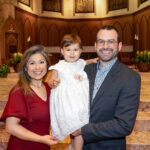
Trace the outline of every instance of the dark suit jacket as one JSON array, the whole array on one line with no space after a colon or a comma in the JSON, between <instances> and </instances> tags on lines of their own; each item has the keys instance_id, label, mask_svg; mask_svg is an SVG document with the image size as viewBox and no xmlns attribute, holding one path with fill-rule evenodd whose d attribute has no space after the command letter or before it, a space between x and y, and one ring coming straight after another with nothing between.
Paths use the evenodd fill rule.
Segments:
<instances>
[{"instance_id":1,"label":"dark suit jacket","mask_svg":"<svg viewBox=\"0 0 150 150\"><path fill-rule=\"evenodd\" d=\"M83 150L126 150L126 144L125 137L131 133L135 122L138 109L140 93L140 89L141 81L139 74L121 63L117 60L115 64L112 67L110 71L107 75L101 86L94 99L90 104L90 115L89 124L88 124L81 128L81 131L85 142ZM95 78L97 68L96 64L91 64L87 66L86 65L85 70L88 76L90 84L90 101L92 98L92 96Z\"/></svg>"}]
</instances>

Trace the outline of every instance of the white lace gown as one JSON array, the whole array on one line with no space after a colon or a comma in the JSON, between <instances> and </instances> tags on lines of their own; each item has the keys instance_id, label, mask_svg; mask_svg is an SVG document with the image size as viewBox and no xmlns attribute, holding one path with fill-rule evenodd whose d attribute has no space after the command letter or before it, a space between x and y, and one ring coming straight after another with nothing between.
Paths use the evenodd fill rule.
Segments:
<instances>
[{"instance_id":1,"label":"white lace gown","mask_svg":"<svg viewBox=\"0 0 150 150\"><path fill-rule=\"evenodd\" d=\"M86 64L84 60L83 59L79 59L78 61L72 63L68 63L63 60L61 60L55 65L50 67L49 70L50 70L54 69L58 71L60 82L59 86L56 88L51 90L50 103L51 126L52 130L52 135L56 137L60 140L64 140L64 138L81 127L89 122L89 82L86 74L84 70L85 64ZM78 74L83 77L82 81L80 81L74 78L74 74Z\"/></svg>"}]
</instances>

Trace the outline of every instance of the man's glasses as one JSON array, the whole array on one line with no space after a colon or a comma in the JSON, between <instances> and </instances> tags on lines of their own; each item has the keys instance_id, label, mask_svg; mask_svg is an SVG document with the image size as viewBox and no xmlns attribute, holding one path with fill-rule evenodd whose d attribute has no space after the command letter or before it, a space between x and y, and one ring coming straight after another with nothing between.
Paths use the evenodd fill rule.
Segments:
<instances>
[{"instance_id":1,"label":"man's glasses","mask_svg":"<svg viewBox=\"0 0 150 150\"><path fill-rule=\"evenodd\" d=\"M116 43L118 42L114 40L106 40L108 41L102 40L97 40L96 43L97 45L102 47L103 46L106 44L109 46L112 46Z\"/></svg>"}]
</instances>

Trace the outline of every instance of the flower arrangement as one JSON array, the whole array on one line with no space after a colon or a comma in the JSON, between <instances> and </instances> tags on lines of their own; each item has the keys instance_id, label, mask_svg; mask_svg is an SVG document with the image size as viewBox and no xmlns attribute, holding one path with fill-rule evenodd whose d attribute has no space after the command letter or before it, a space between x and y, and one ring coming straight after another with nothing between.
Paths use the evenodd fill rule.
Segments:
<instances>
[{"instance_id":1,"label":"flower arrangement","mask_svg":"<svg viewBox=\"0 0 150 150\"><path fill-rule=\"evenodd\" d=\"M16 53L14 53L13 56L14 63L16 63L16 64L20 63L22 57L22 53L18 52Z\"/></svg>"},{"instance_id":2,"label":"flower arrangement","mask_svg":"<svg viewBox=\"0 0 150 150\"><path fill-rule=\"evenodd\" d=\"M10 58L9 63L9 64L14 65L15 64L19 64L21 60L22 56L22 53L18 52L16 53L14 53L12 58Z\"/></svg>"},{"instance_id":3,"label":"flower arrangement","mask_svg":"<svg viewBox=\"0 0 150 150\"><path fill-rule=\"evenodd\" d=\"M0 68L0 77L7 77L8 73L10 73L10 67L9 69L8 65L4 64L5 65L1 65Z\"/></svg>"},{"instance_id":4,"label":"flower arrangement","mask_svg":"<svg viewBox=\"0 0 150 150\"><path fill-rule=\"evenodd\" d=\"M9 64L12 65L15 71L18 72L18 68L19 64L21 61L21 59L23 54L19 52L15 52L17 53L14 53L12 58L9 60Z\"/></svg>"},{"instance_id":5,"label":"flower arrangement","mask_svg":"<svg viewBox=\"0 0 150 150\"><path fill-rule=\"evenodd\" d=\"M150 63L150 51L146 50L142 51L138 51L137 50L135 59L136 63Z\"/></svg>"},{"instance_id":6,"label":"flower arrangement","mask_svg":"<svg viewBox=\"0 0 150 150\"><path fill-rule=\"evenodd\" d=\"M135 56L135 60L137 67L139 70L139 71L144 72L146 72L150 70L150 51L146 50L142 51L137 51Z\"/></svg>"}]
</instances>

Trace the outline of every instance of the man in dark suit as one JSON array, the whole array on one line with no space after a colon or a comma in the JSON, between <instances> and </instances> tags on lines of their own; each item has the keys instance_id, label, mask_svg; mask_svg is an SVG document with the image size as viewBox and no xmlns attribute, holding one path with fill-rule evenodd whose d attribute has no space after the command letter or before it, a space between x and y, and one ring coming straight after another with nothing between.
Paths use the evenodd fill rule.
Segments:
<instances>
[{"instance_id":1,"label":"man in dark suit","mask_svg":"<svg viewBox=\"0 0 150 150\"><path fill-rule=\"evenodd\" d=\"M139 74L123 64L118 60L117 56L122 47L122 43L120 41L120 36L118 31L114 27L110 26L104 26L98 31L95 46L96 51L99 58L98 64L91 64L86 66L85 70L88 76L90 84L90 113L89 124L85 125L80 129L73 133L73 136L82 135L84 140L84 150L126 150L126 136L131 133L136 119L139 104L140 90L141 80Z\"/></svg>"}]
</instances>

